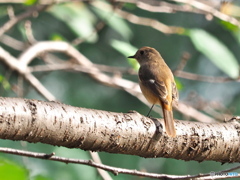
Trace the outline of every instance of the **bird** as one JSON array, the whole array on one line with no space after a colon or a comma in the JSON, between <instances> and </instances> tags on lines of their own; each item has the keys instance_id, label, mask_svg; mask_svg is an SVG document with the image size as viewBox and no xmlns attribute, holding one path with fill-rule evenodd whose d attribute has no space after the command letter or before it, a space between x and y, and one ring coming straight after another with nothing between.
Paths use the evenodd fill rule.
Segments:
<instances>
[{"instance_id":1,"label":"bird","mask_svg":"<svg viewBox=\"0 0 240 180\"><path fill-rule=\"evenodd\" d=\"M144 46L138 50L133 56L129 56L128 58L133 58L137 60L140 66L138 73L139 81L140 88L147 101L152 104L152 106L147 116L149 115L153 107L157 104L161 106L162 108L163 115L165 127L166 132L169 137L176 137L176 131L173 116L172 106L177 105L179 97L178 91L174 79L172 72L168 66L165 62L160 53L155 49L151 47Z\"/></svg>"}]
</instances>

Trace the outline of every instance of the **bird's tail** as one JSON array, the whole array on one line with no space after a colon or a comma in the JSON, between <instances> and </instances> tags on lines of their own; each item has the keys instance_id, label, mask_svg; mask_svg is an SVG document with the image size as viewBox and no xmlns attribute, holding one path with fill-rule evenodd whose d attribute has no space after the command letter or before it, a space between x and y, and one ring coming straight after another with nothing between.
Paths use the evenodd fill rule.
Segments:
<instances>
[{"instance_id":1,"label":"bird's tail","mask_svg":"<svg viewBox=\"0 0 240 180\"><path fill-rule=\"evenodd\" d=\"M165 126L166 132L169 137L176 137L176 130L174 124L173 114L172 110L168 110L162 106L163 113L164 117Z\"/></svg>"}]
</instances>

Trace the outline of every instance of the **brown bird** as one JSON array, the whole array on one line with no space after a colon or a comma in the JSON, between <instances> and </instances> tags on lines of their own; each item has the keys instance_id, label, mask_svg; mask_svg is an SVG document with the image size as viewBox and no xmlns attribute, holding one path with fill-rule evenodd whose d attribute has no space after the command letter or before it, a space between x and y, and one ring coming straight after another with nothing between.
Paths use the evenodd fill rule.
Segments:
<instances>
[{"instance_id":1,"label":"brown bird","mask_svg":"<svg viewBox=\"0 0 240 180\"><path fill-rule=\"evenodd\" d=\"M173 103L177 104L178 98L178 93L172 72L163 59L160 54L156 49L149 47L143 47L138 50L134 56L130 56L127 58L134 58L140 63L140 68L138 73L139 77L139 84L142 92L146 99L152 104L153 104L148 114L148 115L155 104L161 105L162 107L165 125L166 132L168 136L172 137L176 137L176 131L175 129L172 108Z\"/></svg>"}]
</instances>

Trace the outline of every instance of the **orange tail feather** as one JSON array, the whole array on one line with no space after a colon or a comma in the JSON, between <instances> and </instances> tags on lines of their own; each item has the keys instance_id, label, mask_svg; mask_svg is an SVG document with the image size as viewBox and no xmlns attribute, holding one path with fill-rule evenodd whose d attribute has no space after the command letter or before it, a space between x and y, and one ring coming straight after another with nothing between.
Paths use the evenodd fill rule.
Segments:
<instances>
[{"instance_id":1,"label":"orange tail feather","mask_svg":"<svg viewBox=\"0 0 240 180\"><path fill-rule=\"evenodd\" d=\"M176 130L174 124L173 113L171 109L170 111L166 109L163 106L162 110L163 108L163 112L165 125L166 132L169 137L176 137Z\"/></svg>"}]
</instances>

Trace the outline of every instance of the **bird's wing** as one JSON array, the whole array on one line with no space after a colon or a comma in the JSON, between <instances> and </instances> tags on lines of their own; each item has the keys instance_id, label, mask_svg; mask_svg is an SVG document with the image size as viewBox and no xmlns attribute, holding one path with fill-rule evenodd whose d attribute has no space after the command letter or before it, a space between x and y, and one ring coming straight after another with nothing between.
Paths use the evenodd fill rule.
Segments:
<instances>
[{"instance_id":1,"label":"bird's wing","mask_svg":"<svg viewBox=\"0 0 240 180\"><path fill-rule=\"evenodd\" d=\"M178 105L179 95L175 82L173 82L172 85L172 96L175 107L176 106Z\"/></svg>"},{"instance_id":2,"label":"bird's wing","mask_svg":"<svg viewBox=\"0 0 240 180\"><path fill-rule=\"evenodd\" d=\"M166 104L169 104L166 98L168 94L167 89L163 81L159 81L159 80L155 78L156 76L155 74L157 69L156 68L152 68L150 72L149 69L150 68L145 68L141 67L139 70L139 78L143 85L144 85L149 88L152 92L154 94L160 98L160 100Z\"/></svg>"}]
</instances>

